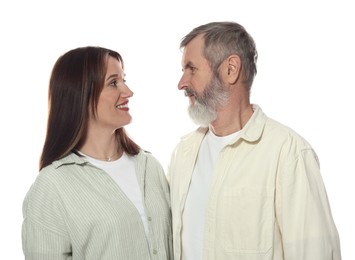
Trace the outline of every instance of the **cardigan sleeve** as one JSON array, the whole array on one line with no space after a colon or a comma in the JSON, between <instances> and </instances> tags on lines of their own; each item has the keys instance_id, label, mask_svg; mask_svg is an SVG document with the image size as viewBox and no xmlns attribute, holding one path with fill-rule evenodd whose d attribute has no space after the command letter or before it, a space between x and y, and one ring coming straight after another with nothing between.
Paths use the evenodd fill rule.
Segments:
<instances>
[{"instance_id":1,"label":"cardigan sleeve","mask_svg":"<svg viewBox=\"0 0 355 260\"><path fill-rule=\"evenodd\" d=\"M22 226L22 246L24 255L26 260L41 260L50 259L55 260L72 259L71 245L64 218L64 211L55 186L46 178L45 174L41 173L27 194L23 204L23 214L24 218Z\"/></svg>"}]
</instances>

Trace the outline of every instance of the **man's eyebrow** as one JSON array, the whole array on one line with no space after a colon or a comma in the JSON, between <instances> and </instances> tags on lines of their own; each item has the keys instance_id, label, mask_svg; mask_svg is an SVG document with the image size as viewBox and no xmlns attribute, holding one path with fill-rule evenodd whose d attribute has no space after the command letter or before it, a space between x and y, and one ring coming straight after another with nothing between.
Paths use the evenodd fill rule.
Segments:
<instances>
[{"instance_id":1,"label":"man's eyebrow","mask_svg":"<svg viewBox=\"0 0 355 260\"><path fill-rule=\"evenodd\" d=\"M195 67L193 63L190 61L186 63L183 68L185 69Z\"/></svg>"}]
</instances>

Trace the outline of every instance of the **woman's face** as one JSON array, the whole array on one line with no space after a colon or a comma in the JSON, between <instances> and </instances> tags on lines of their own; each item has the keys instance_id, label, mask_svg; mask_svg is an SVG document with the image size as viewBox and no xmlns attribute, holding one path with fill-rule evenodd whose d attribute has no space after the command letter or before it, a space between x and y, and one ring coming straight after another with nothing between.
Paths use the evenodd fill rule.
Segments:
<instances>
[{"instance_id":1,"label":"woman's face","mask_svg":"<svg viewBox=\"0 0 355 260\"><path fill-rule=\"evenodd\" d=\"M122 127L130 123L132 119L131 115L129 113L129 108L128 106L129 98L133 96L133 93L128 87L125 83L124 77L124 73L121 62L115 58L110 56L108 58L107 70L105 78L104 86L101 93L98 101L97 110L97 117L91 117L91 122L102 130L113 132L117 129Z\"/></svg>"}]
</instances>

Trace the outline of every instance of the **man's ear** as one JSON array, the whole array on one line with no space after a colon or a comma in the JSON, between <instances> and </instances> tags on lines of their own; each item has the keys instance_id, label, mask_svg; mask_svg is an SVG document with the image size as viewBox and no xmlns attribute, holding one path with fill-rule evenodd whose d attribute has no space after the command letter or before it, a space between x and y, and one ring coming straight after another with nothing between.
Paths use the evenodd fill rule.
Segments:
<instances>
[{"instance_id":1,"label":"man's ear","mask_svg":"<svg viewBox=\"0 0 355 260\"><path fill-rule=\"evenodd\" d=\"M225 80L230 84L235 84L238 80L240 78L241 70L241 61L239 56L237 55L231 55L226 59L224 67L225 74Z\"/></svg>"}]
</instances>

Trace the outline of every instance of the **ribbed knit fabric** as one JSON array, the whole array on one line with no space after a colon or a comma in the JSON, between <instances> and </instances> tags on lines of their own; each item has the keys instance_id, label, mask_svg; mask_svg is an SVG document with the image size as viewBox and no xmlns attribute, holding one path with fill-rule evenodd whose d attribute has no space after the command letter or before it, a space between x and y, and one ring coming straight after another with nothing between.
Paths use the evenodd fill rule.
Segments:
<instances>
[{"instance_id":1,"label":"ribbed knit fabric","mask_svg":"<svg viewBox=\"0 0 355 260\"><path fill-rule=\"evenodd\" d=\"M75 154L71 154L64 158L48 166L41 171L28 193L24 201L23 208L24 219L22 233L23 249L26 259L47 260L64 259L107 260L121 259L126 260L143 260L152 259L165 260L172 259L172 247L171 218L168 186L164 172L160 164L153 156L142 151L135 157L136 172L139 184L141 189L149 226L149 237L146 236L141 218L136 208L111 177L107 173L87 162Z\"/></svg>"}]
</instances>

